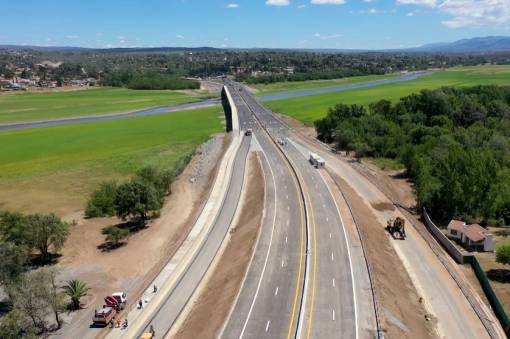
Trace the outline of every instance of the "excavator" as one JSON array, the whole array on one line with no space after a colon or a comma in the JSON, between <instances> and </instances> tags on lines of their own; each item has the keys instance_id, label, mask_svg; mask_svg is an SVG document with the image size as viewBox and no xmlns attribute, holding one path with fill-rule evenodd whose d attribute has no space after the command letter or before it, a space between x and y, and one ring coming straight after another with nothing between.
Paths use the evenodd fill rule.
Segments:
<instances>
[{"instance_id":1,"label":"excavator","mask_svg":"<svg viewBox=\"0 0 510 339\"><path fill-rule=\"evenodd\" d=\"M405 227L405 221L404 219L400 217L390 219L387 223L386 230L391 234L394 239L398 239L403 240L406 238Z\"/></svg>"}]
</instances>

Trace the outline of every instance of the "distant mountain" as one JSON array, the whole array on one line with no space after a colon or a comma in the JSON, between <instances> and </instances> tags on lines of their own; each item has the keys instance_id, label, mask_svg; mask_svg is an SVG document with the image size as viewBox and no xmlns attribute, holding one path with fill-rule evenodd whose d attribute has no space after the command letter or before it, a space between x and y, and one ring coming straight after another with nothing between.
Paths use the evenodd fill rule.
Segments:
<instances>
[{"instance_id":1,"label":"distant mountain","mask_svg":"<svg viewBox=\"0 0 510 339\"><path fill-rule=\"evenodd\" d=\"M405 51L419 52L450 53L488 53L495 52L510 51L510 37L506 36L489 36L487 37L479 37L467 39L464 39L449 43L441 43L427 44L416 48L406 49Z\"/></svg>"},{"instance_id":2,"label":"distant mountain","mask_svg":"<svg viewBox=\"0 0 510 339\"><path fill-rule=\"evenodd\" d=\"M284 48L229 48L199 47L145 47L123 48L90 48L66 46L45 46L11 45L0 45L0 49L28 49L40 51L81 52L112 53L154 53L177 52L196 52L219 51L295 51L321 53L349 53L372 52L392 52L415 53L463 53L480 54L509 51L510 53L510 36L490 36L486 37L479 37L459 40L454 42L449 42L427 44L419 47L404 49L371 50L365 49L302 48L298 49Z\"/></svg>"}]
</instances>

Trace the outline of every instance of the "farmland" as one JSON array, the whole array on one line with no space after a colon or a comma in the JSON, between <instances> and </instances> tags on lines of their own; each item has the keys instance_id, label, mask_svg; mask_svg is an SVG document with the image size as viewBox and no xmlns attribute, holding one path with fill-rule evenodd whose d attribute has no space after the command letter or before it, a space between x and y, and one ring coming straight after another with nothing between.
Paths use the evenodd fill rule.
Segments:
<instances>
[{"instance_id":1,"label":"farmland","mask_svg":"<svg viewBox=\"0 0 510 339\"><path fill-rule=\"evenodd\" d=\"M304 122L310 124L317 119L325 116L328 108L338 103L367 105L372 102L384 99L390 100L394 102L407 95L418 92L422 89L432 89L444 86L472 86L482 84L490 84L501 85L510 83L510 66L480 66L478 67L462 67L454 68L444 71L438 71L410 81L367 88L313 95L288 99L272 101L266 103L273 111L285 114Z\"/></svg>"},{"instance_id":2,"label":"farmland","mask_svg":"<svg viewBox=\"0 0 510 339\"><path fill-rule=\"evenodd\" d=\"M348 77L340 79L326 80L319 80L287 82L280 82L268 84L262 84L251 85L249 86L257 90L257 94L262 95L281 93L292 91L296 91L326 88L338 86L379 80L390 79L402 75L399 73L393 73L395 74L373 75L352 77Z\"/></svg>"},{"instance_id":3,"label":"farmland","mask_svg":"<svg viewBox=\"0 0 510 339\"><path fill-rule=\"evenodd\" d=\"M172 166L179 158L187 154L213 134L222 131L221 116L221 108L213 107L201 109L168 113L159 115L53 127L35 128L0 132L0 207L23 211L53 211L63 214L82 209L89 193L103 180L127 178L143 165L153 165L167 168Z\"/></svg>"},{"instance_id":4,"label":"farmland","mask_svg":"<svg viewBox=\"0 0 510 339\"><path fill-rule=\"evenodd\" d=\"M58 119L82 116L103 114L118 113L152 107L162 106L197 101L207 96L199 92L167 91L140 91L121 88L98 88L94 89L47 93L13 93L0 95L0 124L31 121L41 121L51 119Z\"/></svg>"}]
</instances>

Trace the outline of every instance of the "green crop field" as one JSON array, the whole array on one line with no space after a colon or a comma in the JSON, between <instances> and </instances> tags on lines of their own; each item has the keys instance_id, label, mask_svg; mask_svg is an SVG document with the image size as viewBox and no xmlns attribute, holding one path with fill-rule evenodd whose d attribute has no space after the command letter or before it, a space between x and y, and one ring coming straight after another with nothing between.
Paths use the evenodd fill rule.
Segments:
<instances>
[{"instance_id":1,"label":"green crop field","mask_svg":"<svg viewBox=\"0 0 510 339\"><path fill-rule=\"evenodd\" d=\"M169 168L182 156L187 154L213 134L222 131L221 117L223 113L220 107L216 107L168 113L153 116L130 118L63 126L26 129L0 132L0 209L4 207L17 210L30 211L53 211L63 214L82 209L89 193L103 180L126 178L142 166L149 164Z\"/></svg>"},{"instance_id":2,"label":"green crop field","mask_svg":"<svg viewBox=\"0 0 510 339\"><path fill-rule=\"evenodd\" d=\"M250 87L257 89L257 95L264 95L288 92L293 91L310 90L314 89L327 88L338 86L379 80L390 79L402 75L397 73L392 74L349 77L339 79L323 80L298 81L294 82L282 82L267 84L262 84L250 85Z\"/></svg>"},{"instance_id":3,"label":"green crop field","mask_svg":"<svg viewBox=\"0 0 510 339\"><path fill-rule=\"evenodd\" d=\"M8 93L0 95L0 124L30 121L39 121L82 116L123 112L152 107L162 106L196 101L206 96L202 94L190 94L193 92L165 91L143 91L118 88L100 88L94 89L61 92L31 93Z\"/></svg>"},{"instance_id":4,"label":"green crop field","mask_svg":"<svg viewBox=\"0 0 510 339\"><path fill-rule=\"evenodd\" d=\"M477 67L465 67L453 68L446 71L438 71L424 76L415 80L392 84L376 86L369 88L349 90L341 92L326 93L294 98L272 101L264 103L274 111L288 115L309 124L325 115L328 108L333 106L338 103L367 105L372 102L382 99L397 101L402 97L418 92L422 89L431 89L438 88L442 86L473 86L483 84L510 85L510 66L479 66Z\"/></svg>"}]
</instances>

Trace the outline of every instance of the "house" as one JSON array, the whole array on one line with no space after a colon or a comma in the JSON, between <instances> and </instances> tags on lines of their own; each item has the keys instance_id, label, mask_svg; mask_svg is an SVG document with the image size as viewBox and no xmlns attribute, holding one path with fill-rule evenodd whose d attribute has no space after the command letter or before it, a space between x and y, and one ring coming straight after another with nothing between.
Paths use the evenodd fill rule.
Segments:
<instances>
[{"instance_id":1,"label":"house","mask_svg":"<svg viewBox=\"0 0 510 339\"><path fill-rule=\"evenodd\" d=\"M478 224L471 224L467 226L465 222L458 220L451 220L447 228L447 236L451 239L458 241L462 246L471 251L494 251L495 247L495 240L492 234L488 233L487 230Z\"/></svg>"}]
</instances>

